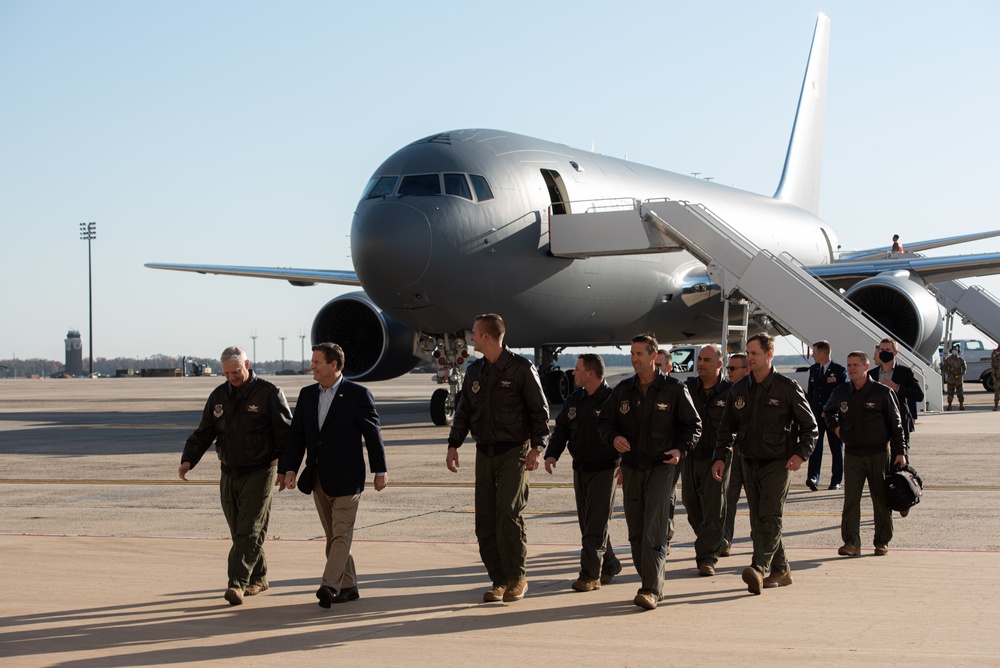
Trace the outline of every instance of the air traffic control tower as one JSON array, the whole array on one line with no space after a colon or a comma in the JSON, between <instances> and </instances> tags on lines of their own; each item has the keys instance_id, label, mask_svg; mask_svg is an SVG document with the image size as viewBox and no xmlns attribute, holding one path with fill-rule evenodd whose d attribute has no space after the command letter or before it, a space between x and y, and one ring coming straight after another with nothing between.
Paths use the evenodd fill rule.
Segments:
<instances>
[{"instance_id":1,"label":"air traffic control tower","mask_svg":"<svg viewBox=\"0 0 1000 668\"><path fill-rule=\"evenodd\" d=\"M75 330L69 330L65 340L65 372L75 377L83 376L82 349L82 339L79 331Z\"/></svg>"}]
</instances>

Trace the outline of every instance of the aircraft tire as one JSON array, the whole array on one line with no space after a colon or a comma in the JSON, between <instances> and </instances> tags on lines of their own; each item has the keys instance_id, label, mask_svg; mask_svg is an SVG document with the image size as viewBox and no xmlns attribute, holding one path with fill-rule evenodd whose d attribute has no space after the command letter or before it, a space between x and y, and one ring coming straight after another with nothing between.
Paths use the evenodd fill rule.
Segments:
<instances>
[{"instance_id":1,"label":"aircraft tire","mask_svg":"<svg viewBox=\"0 0 1000 668\"><path fill-rule=\"evenodd\" d=\"M568 376L562 370L551 370L544 376L543 387L547 399L550 404L562 404L568 396L570 392L570 384Z\"/></svg>"},{"instance_id":2,"label":"aircraft tire","mask_svg":"<svg viewBox=\"0 0 1000 668\"><path fill-rule=\"evenodd\" d=\"M430 402L430 412L433 424L437 426L450 426L454 418L454 407L449 405L449 392L445 389L436 389L432 395Z\"/></svg>"}]
</instances>

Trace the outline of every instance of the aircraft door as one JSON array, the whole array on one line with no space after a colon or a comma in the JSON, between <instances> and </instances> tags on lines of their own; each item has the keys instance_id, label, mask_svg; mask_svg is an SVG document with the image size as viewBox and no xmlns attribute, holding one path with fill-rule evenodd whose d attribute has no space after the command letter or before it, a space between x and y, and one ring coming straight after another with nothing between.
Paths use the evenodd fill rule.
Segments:
<instances>
[{"instance_id":1,"label":"aircraft door","mask_svg":"<svg viewBox=\"0 0 1000 668\"><path fill-rule=\"evenodd\" d=\"M568 195L563 179L557 171L548 169L540 169L541 173L544 179L550 198L552 209L552 214L567 214L571 213Z\"/></svg>"}]
</instances>

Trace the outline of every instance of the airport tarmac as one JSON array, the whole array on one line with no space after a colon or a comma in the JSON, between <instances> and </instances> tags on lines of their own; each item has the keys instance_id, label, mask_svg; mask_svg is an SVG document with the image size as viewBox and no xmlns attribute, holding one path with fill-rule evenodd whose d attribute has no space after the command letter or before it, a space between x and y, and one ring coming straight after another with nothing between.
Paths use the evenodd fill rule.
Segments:
<instances>
[{"instance_id":1,"label":"airport tarmac","mask_svg":"<svg viewBox=\"0 0 1000 668\"><path fill-rule=\"evenodd\" d=\"M223 599L228 533L218 502L218 460L210 452L184 483L176 478L180 452L218 378L0 380L0 552L4 566L0 604L0 658L5 666L274 665L307 661L459 666L492 661L530 666L566 662L582 665L805 665L1000 665L1000 535L996 507L1000 501L999 414L992 412L992 395L970 386L965 411L920 416L912 445L913 464L925 480L924 500L896 524L889 556L872 556L872 510L862 507L863 557L837 557L842 492L806 489L804 469L795 475L786 510L784 534L795 585L749 595L740 577L750 552L745 504L740 504L733 557L721 559L716 578L697 577L687 517L678 505L677 532L667 564L666 598L656 611L643 612L631 603L639 582L629 558L620 499L610 532L626 570L611 584L588 594L568 589L578 572L579 539L568 458L561 461L554 476L534 471L526 521L529 542L528 595L513 605L480 603L489 584L479 559L473 531L473 446L461 449L459 474L444 468L447 429L430 425L426 402L434 387L428 375L370 384L383 419L390 484L381 494L369 488L362 497L354 543L362 599L323 611L314 596L324 562L322 532L311 500L295 490L276 494L267 546L271 589L232 608ZM292 402L308 377L277 377ZM823 483L828 482L830 461L826 452Z\"/></svg>"}]
</instances>

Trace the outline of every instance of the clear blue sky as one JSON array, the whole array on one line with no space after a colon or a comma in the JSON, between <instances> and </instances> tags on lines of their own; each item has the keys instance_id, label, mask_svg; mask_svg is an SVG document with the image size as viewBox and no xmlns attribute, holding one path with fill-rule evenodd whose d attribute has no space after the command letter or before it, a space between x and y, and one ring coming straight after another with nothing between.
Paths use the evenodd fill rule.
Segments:
<instances>
[{"instance_id":1,"label":"clear blue sky","mask_svg":"<svg viewBox=\"0 0 1000 668\"><path fill-rule=\"evenodd\" d=\"M94 249L95 356L214 355L231 342L248 346L256 330L258 359L280 358L280 335L287 335L286 358L299 359L299 333L308 334L315 311L345 288L296 288L282 282L145 270L144 262L222 263L351 269L349 235L353 208L370 174L391 152L418 138L449 129L486 126L536 136L683 173L696 172L744 189L772 194L779 177L816 16L821 10L833 21L821 214L836 230L844 249L882 245L897 231L904 242L1000 227L996 201L1000 126L997 122L1000 3L990 2L618 2L411 3L112 1L71 2L3 0L0 4L0 226L0 357L62 359L66 329L87 330L86 242L79 240L79 222L99 223ZM959 247L963 253L998 251L1000 240ZM1000 295L1000 278L975 280Z\"/></svg>"}]
</instances>

